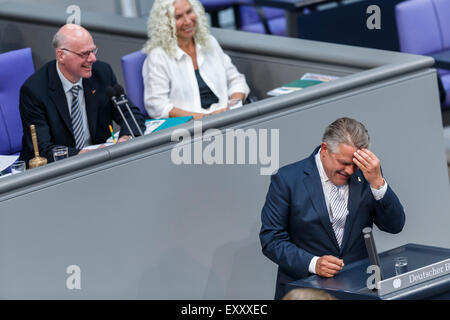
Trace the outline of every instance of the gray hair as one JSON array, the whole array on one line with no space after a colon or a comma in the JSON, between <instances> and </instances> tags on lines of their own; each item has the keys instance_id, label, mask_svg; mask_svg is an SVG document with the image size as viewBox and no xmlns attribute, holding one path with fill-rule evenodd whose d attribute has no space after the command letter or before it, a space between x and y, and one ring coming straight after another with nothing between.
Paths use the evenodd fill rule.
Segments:
<instances>
[{"instance_id":1,"label":"gray hair","mask_svg":"<svg viewBox=\"0 0 450 320\"><path fill-rule=\"evenodd\" d=\"M338 152L338 145L342 143L359 149L365 148L369 148L370 142L370 138L366 129L364 125L356 120L347 117L343 117L336 120L327 127L325 131L323 136L322 141L326 143L329 149L329 152L334 153Z\"/></svg>"},{"instance_id":2,"label":"gray hair","mask_svg":"<svg viewBox=\"0 0 450 320\"><path fill-rule=\"evenodd\" d=\"M152 49L160 47L172 58L174 58L176 53L176 49L178 45L178 41L176 33L176 26L174 14L174 8L173 4L176 0L155 0L149 16L147 28L149 40L145 44L142 50L144 53L149 54ZM210 33L204 8L198 0L187 0L191 5L197 17L197 28L194 36L195 42L206 48L209 48L209 39Z\"/></svg>"},{"instance_id":3,"label":"gray hair","mask_svg":"<svg viewBox=\"0 0 450 320\"><path fill-rule=\"evenodd\" d=\"M59 31L57 32L56 32L53 38L52 43L53 47L56 49L60 47L65 40L65 38L63 34L62 35Z\"/></svg>"}]
</instances>

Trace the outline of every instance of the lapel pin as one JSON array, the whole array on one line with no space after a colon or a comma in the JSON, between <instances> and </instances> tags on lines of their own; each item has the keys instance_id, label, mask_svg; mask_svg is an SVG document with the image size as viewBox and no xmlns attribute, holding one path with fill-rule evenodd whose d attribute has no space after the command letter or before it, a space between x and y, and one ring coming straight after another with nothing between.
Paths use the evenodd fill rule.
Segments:
<instances>
[{"instance_id":1,"label":"lapel pin","mask_svg":"<svg viewBox=\"0 0 450 320\"><path fill-rule=\"evenodd\" d=\"M359 176L358 178L358 182L361 182L361 178Z\"/></svg>"},{"instance_id":2,"label":"lapel pin","mask_svg":"<svg viewBox=\"0 0 450 320\"><path fill-rule=\"evenodd\" d=\"M93 93L91 94L95 94L96 90L97 89L93 89L91 92Z\"/></svg>"}]
</instances>

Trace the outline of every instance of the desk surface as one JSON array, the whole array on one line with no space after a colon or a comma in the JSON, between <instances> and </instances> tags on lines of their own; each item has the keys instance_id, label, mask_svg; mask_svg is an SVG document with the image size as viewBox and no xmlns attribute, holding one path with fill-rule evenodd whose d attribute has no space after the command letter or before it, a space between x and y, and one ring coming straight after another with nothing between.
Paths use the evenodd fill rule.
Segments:
<instances>
[{"instance_id":1,"label":"desk surface","mask_svg":"<svg viewBox=\"0 0 450 320\"><path fill-rule=\"evenodd\" d=\"M450 49L448 50L439 52L431 55L435 60L435 65L433 65L437 68L448 69L450 70Z\"/></svg>"},{"instance_id":2,"label":"desk surface","mask_svg":"<svg viewBox=\"0 0 450 320\"><path fill-rule=\"evenodd\" d=\"M273 7L281 8L290 11L299 11L304 8L313 6L329 2L335 2L338 0L254 0L257 5Z\"/></svg>"},{"instance_id":3,"label":"desk surface","mask_svg":"<svg viewBox=\"0 0 450 320\"><path fill-rule=\"evenodd\" d=\"M313 288L324 289L339 298L364 299L383 299L386 297L379 297L376 291L369 290L366 285L367 280L370 275L366 272L367 268L370 264L368 259L364 259L345 266L341 272L333 278L323 278L316 275L290 283L291 289L298 288ZM389 250L379 254L383 277L387 279L395 276L394 258L400 256L406 256L408 259L408 272L449 258L450 258L450 249L441 248L414 244L409 244ZM414 298L414 292L407 298ZM392 298L393 294L385 298Z\"/></svg>"}]
</instances>

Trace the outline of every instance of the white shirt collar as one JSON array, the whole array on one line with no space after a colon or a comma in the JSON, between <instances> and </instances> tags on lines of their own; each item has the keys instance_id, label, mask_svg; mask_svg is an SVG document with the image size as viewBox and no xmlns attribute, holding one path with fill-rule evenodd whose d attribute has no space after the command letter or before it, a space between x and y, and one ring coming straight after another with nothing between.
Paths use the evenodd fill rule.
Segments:
<instances>
[{"instance_id":1,"label":"white shirt collar","mask_svg":"<svg viewBox=\"0 0 450 320\"><path fill-rule=\"evenodd\" d=\"M322 162L320 158L320 154L321 148L319 148L319 150L317 154L315 156L316 165L318 169L320 178L322 182L322 183L330 181L331 182L326 174L325 170L324 170Z\"/></svg>"},{"instance_id":2,"label":"white shirt collar","mask_svg":"<svg viewBox=\"0 0 450 320\"><path fill-rule=\"evenodd\" d=\"M58 63L56 60L56 67L58 75L60 79L65 93L69 92L73 86L78 84L79 85L83 88L82 82L82 78L81 78L77 81L79 82L73 83L66 78L59 69Z\"/></svg>"},{"instance_id":3,"label":"white shirt collar","mask_svg":"<svg viewBox=\"0 0 450 320\"><path fill-rule=\"evenodd\" d=\"M188 56L188 54L184 51L177 45L176 49L176 53L175 58L176 60L180 60L183 56ZM202 46L196 42L196 46L197 58L198 60L198 56L202 49Z\"/></svg>"}]
</instances>

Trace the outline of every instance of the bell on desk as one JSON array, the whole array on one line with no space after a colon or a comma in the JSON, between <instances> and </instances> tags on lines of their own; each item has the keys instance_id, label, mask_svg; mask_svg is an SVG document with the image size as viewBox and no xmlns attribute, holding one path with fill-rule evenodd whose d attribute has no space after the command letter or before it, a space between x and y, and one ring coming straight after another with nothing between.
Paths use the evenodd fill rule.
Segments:
<instances>
[{"instance_id":1,"label":"bell on desk","mask_svg":"<svg viewBox=\"0 0 450 320\"><path fill-rule=\"evenodd\" d=\"M29 169L34 168L46 165L47 163L47 159L39 156L39 154L37 138L35 127L34 125L30 125L30 128L33 145L35 154L35 157L29 160Z\"/></svg>"}]
</instances>

